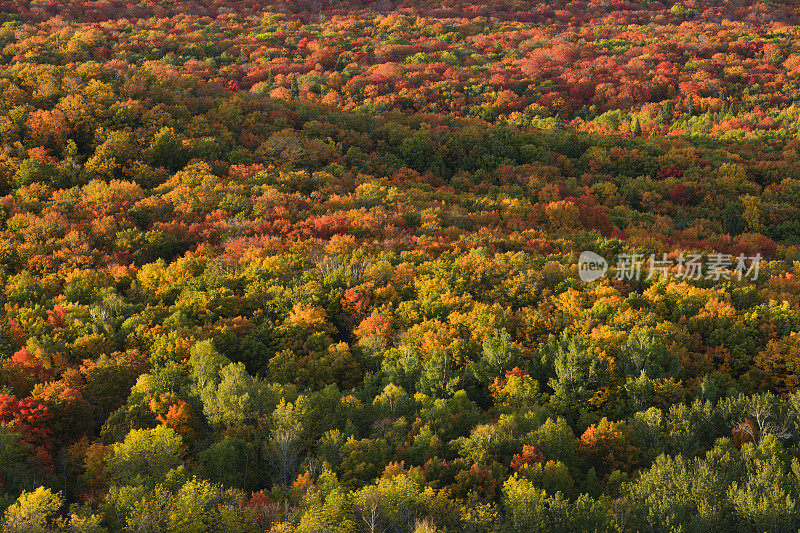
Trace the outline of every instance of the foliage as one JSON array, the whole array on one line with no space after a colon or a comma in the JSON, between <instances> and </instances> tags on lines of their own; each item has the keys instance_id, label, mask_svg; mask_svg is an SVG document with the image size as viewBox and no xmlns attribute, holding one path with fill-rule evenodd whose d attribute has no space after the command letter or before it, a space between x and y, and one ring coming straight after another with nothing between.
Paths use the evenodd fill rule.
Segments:
<instances>
[{"instance_id":1,"label":"foliage","mask_svg":"<svg viewBox=\"0 0 800 533\"><path fill-rule=\"evenodd\" d=\"M791 2L461 2L230 2L120 2L0 2L0 502L4 531L417 531L797 531L800 469L800 184L800 34L800 8ZM686 261L758 256L760 268L740 277L733 268L686 277ZM611 269L597 281L581 282L578 257L586 250L604 257ZM640 279L621 276L622 259L642 256ZM647 266L650 255L674 264L656 275Z\"/></svg>"}]
</instances>

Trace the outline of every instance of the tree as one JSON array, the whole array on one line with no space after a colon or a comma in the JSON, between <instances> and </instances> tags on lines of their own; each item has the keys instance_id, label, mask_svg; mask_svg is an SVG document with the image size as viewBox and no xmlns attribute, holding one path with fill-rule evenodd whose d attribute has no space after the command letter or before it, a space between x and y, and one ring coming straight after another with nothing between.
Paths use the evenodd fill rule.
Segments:
<instances>
[{"instance_id":1,"label":"tree","mask_svg":"<svg viewBox=\"0 0 800 533\"><path fill-rule=\"evenodd\" d=\"M0 394L0 423L11 423L15 432L21 435L27 445L32 448L37 448L49 451L52 447L52 431L50 427L52 419L52 414L46 405L33 398L18 399L12 396Z\"/></svg>"},{"instance_id":2,"label":"tree","mask_svg":"<svg viewBox=\"0 0 800 533\"><path fill-rule=\"evenodd\" d=\"M102 524L102 516L98 514L78 514L72 513L67 520L64 520L65 526L64 530L73 533L108 533L108 531Z\"/></svg>"},{"instance_id":3,"label":"tree","mask_svg":"<svg viewBox=\"0 0 800 533\"><path fill-rule=\"evenodd\" d=\"M734 481L728 492L728 496L736 513L740 530L749 529L753 530L792 531L796 530L800 524L797 510L798 482L797 473L799 465L797 459L792 460L791 466L781 457L783 450L775 437L767 435L757 449L749 446L744 448L742 454L747 462L747 472L741 481Z\"/></svg>"},{"instance_id":4,"label":"tree","mask_svg":"<svg viewBox=\"0 0 800 533\"><path fill-rule=\"evenodd\" d=\"M621 367L626 374L635 376L644 371L648 378L653 379L664 377L673 377L678 375L681 369L680 363L677 354L667 348L652 329L646 328L629 335L625 345L621 351L619 359Z\"/></svg>"},{"instance_id":5,"label":"tree","mask_svg":"<svg viewBox=\"0 0 800 533\"><path fill-rule=\"evenodd\" d=\"M190 356L187 362L191 370L191 376L196 385L198 392L201 392L207 388L218 384L220 377L220 369L230 364L230 360L219 353L211 339L208 339L194 344L190 350Z\"/></svg>"},{"instance_id":6,"label":"tree","mask_svg":"<svg viewBox=\"0 0 800 533\"><path fill-rule=\"evenodd\" d=\"M437 349L424 365L419 379L417 385L418 390L436 397L441 398L450 396L460 389L461 379L461 374L453 370L452 356L447 348L443 349Z\"/></svg>"},{"instance_id":7,"label":"tree","mask_svg":"<svg viewBox=\"0 0 800 533\"><path fill-rule=\"evenodd\" d=\"M414 525L413 533L436 533L439 531L431 521L428 517L421 520L417 519Z\"/></svg>"},{"instance_id":8,"label":"tree","mask_svg":"<svg viewBox=\"0 0 800 533\"><path fill-rule=\"evenodd\" d=\"M21 163L19 169L14 178L15 186L20 187L27 186L36 183L40 183L56 185L59 179L57 167L49 161L36 158L28 158Z\"/></svg>"},{"instance_id":9,"label":"tree","mask_svg":"<svg viewBox=\"0 0 800 533\"><path fill-rule=\"evenodd\" d=\"M107 470L112 479L118 483L130 485L152 485L164 479L170 469L175 468L181 464L181 456L183 452L180 438L173 429L161 425L151 430L132 430L125 438L123 442L114 444L112 452L106 459Z\"/></svg>"},{"instance_id":10,"label":"tree","mask_svg":"<svg viewBox=\"0 0 800 533\"><path fill-rule=\"evenodd\" d=\"M549 380L548 384L553 391L550 400L551 404L561 413L569 415L571 419L576 419L579 412L586 409L596 390L604 385L607 378L608 362L601 360L585 340L578 338L568 338L564 335L556 343L550 344L543 355L543 362L545 366L552 365L556 377Z\"/></svg>"},{"instance_id":11,"label":"tree","mask_svg":"<svg viewBox=\"0 0 800 533\"><path fill-rule=\"evenodd\" d=\"M680 455L675 457L660 455L649 469L644 470L639 478L630 488L628 495L632 506L630 527L635 530L687 529L698 530L736 530L726 499L727 483L700 459L686 459Z\"/></svg>"},{"instance_id":12,"label":"tree","mask_svg":"<svg viewBox=\"0 0 800 533\"><path fill-rule=\"evenodd\" d=\"M70 387L63 381L36 384L32 393L32 397L46 404L53 415L51 426L55 439L62 443L73 442L93 430L94 423L91 406L87 403L80 391Z\"/></svg>"},{"instance_id":13,"label":"tree","mask_svg":"<svg viewBox=\"0 0 800 533\"><path fill-rule=\"evenodd\" d=\"M111 485L101 506L105 516L105 520L109 525L112 531L126 530L137 531L167 531L170 515L175 499L174 490L181 486L185 480L176 479L170 481L177 486L171 491L161 483L149 489L144 486L121 486Z\"/></svg>"},{"instance_id":14,"label":"tree","mask_svg":"<svg viewBox=\"0 0 800 533\"><path fill-rule=\"evenodd\" d=\"M757 446L768 434L778 439L787 439L793 435L788 426L785 414L780 412L781 406L777 405L774 397L768 394L749 397L745 410L745 419L739 421L735 428L736 431L746 434Z\"/></svg>"},{"instance_id":15,"label":"tree","mask_svg":"<svg viewBox=\"0 0 800 533\"><path fill-rule=\"evenodd\" d=\"M49 488L40 487L31 492L23 492L16 501L6 510L3 523L3 531L11 533L46 533L53 530L57 524L60 511L64 504L64 500L60 493L53 493Z\"/></svg>"},{"instance_id":16,"label":"tree","mask_svg":"<svg viewBox=\"0 0 800 533\"><path fill-rule=\"evenodd\" d=\"M124 404L138 376L141 372L141 360L137 353L121 353L117 352L110 355L100 355L97 359L85 360L79 369L80 374L71 373L65 377L65 381L71 386L80 390L85 398L94 408L95 423L99 424L108 418L109 414Z\"/></svg>"},{"instance_id":17,"label":"tree","mask_svg":"<svg viewBox=\"0 0 800 533\"><path fill-rule=\"evenodd\" d=\"M40 146L50 147L56 150L61 149L66 144L68 131L65 114L60 110L55 108L51 111L40 109L32 112L27 119L28 135Z\"/></svg>"},{"instance_id":18,"label":"tree","mask_svg":"<svg viewBox=\"0 0 800 533\"><path fill-rule=\"evenodd\" d=\"M21 436L14 432L11 424L0 424L0 481L3 493L14 494L29 486L34 473L30 460L30 450L25 446Z\"/></svg>"},{"instance_id":19,"label":"tree","mask_svg":"<svg viewBox=\"0 0 800 533\"><path fill-rule=\"evenodd\" d=\"M626 471L632 469L637 458L638 450L631 444L627 426L623 422L615 423L604 418L596 425L591 425L581 436L580 451L599 476L603 478L615 470L622 470Z\"/></svg>"},{"instance_id":20,"label":"tree","mask_svg":"<svg viewBox=\"0 0 800 533\"><path fill-rule=\"evenodd\" d=\"M505 327L501 329L496 329L484 338L482 346L482 356L476 368L476 377L482 382L486 383L502 375L507 371L512 369L516 363L519 357L519 351L517 346L513 342Z\"/></svg>"},{"instance_id":21,"label":"tree","mask_svg":"<svg viewBox=\"0 0 800 533\"><path fill-rule=\"evenodd\" d=\"M769 340L766 345L755 358L754 362L757 367L768 373L779 391L786 391L795 390L800 384L800 345L796 342L800 336L796 332L788 336Z\"/></svg>"},{"instance_id":22,"label":"tree","mask_svg":"<svg viewBox=\"0 0 800 533\"><path fill-rule=\"evenodd\" d=\"M212 382L203 389L200 394L203 404L203 411L210 423L231 426L239 425L266 417L275 404L270 396L269 391L263 382L253 377L247 372L243 363L232 363L221 368L219 372L219 381L217 385Z\"/></svg>"},{"instance_id":23,"label":"tree","mask_svg":"<svg viewBox=\"0 0 800 533\"><path fill-rule=\"evenodd\" d=\"M639 117L634 117L631 128L631 132L634 137L640 137L642 134L642 127L640 122Z\"/></svg>"},{"instance_id":24,"label":"tree","mask_svg":"<svg viewBox=\"0 0 800 533\"><path fill-rule=\"evenodd\" d=\"M114 131L109 134L107 139L97 147L93 156L87 161L85 166L88 171L96 173L110 179L119 176L122 168L134 155L135 149L126 133L119 131Z\"/></svg>"},{"instance_id":25,"label":"tree","mask_svg":"<svg viewBox=\"0 0 800 533\"><path fill-rule=\"evenodd\" d=\"M246 441L240 438L230 436L226 436L198 454L198 458L203 468L203 473L213 481L221 483L226 486L232 486L247 490L248 486L255 481L250 470L256 469L257 448L254 443Z\"/></svg>"},{"instance_id":26,"label":"tree","mask_svg":"<svg viewBox=\"0 0 800 533\"><path fill-rule=\"evenodd\" d=\"M306 507L297 527L298 533L315 533L319 531L324 531L334 533L350 533L356 530L356 526L353 520L351 505L347 494L338 487L323 495L316 493L316 499L311 501L310 505Z\"/></svg>"},{"instance_id":27,"label":"tree","mask_svg":"<svg viewBox=\"0 0 800 533\"><path fill-rule=\"evenodd\" d=\"M186 446L191 446L195 439L198 425L198 421L193 409L189 403L179 398L173 393L162 393L159 397L150 399L150 409L156 415L156 419L162 424L174 430L180 436L182 443Z\"/></svg>"},{"instance_id":28,"label":"tree","mask_svg":"<svg viewBox=\"0 0 800 533\"><path fill-rule=\"evenodd\" d=\"M388 462L388 448L384 440L378 439L364 439L358 440L351 436L342 446L340 450L342 479L344 484L356 487L363 486L375 478Z\"/></svg>"},{"instance_id":29,"label":"tree","mask_svg":"<svg viewBox=\"0 0 800 533\"><path fill-rule=\"evenodd\" d=\"M265 444L265 454L272 463L280 483L286 487L293 478L298 464L298 459L302 450L301 436L302 428L294 405L282 399L272 414L273 427L270 433L270 438Z\"/></svg>"},{"instance_id":30,"label":"tree","mask_svg":"<svg viewBox=\"0 0 800 533\"><path fill-rule=\"evenodd\" d=\"M404 474L400 474L389 477L383 477L357 491L353 495L354 510L361 520L367 531L374 532L389 530L403 530L413 524L415 520L425 513L425 500L422 489L417 481Z\"/></svg>"},{"instance_id":31,"label":"tree","mask_svg":"<svg viewBox=\"0 0 800 533\"><path fill-rule=\"evenodd\" d=\"M182 142L177 137L173 128L164 126L155 135L150 145L150 151L153 165L164 167L173 172L180 170L186 163L188 159L184 151Z\"/></svg>"},{"instance_id":32,"label":"tree","mask_svg":"<svg viewBox=\"0 0 800 533\"><path fill-rule=\"evenodd\" d=\"M522 533L545 531L567 532L572 531L614 531L611 521L603 508L586 495L582 495L575 501L565 499L558 493L553 496L548 496L545 490L537 487L529 480L514 473L503 485L503 502L507 517L514 531Z\"/></svg>"},{"instance_id":33,"label":"tree","mask_svg":"<svg viewBox=\"0 0 800 533\"><path fill-rule=\"evenodd\" d=\"M515 368L506 372L504 378L496 378L490 388L496 406L502 413L521 413L532 407L542 403L542 395L539 391L539 383L521 369Z\"/></svg>"},{"instance_id":34,"label":"tree","mask_svg":"<svg viewBox=\"0 0 800 533\"><path fill-rule=\"evenodd\" d=\"M579 442L572 430L564 418L559 417L558 419L549 418L537 429L528 436L527 440L539 450L546 459L559 460L571 467L576 464L576 456L579 446Z\"/></svg>"},{"instance_id":35,"label":"tree","mask_svg":"<svg viewBox=\"0 0 800 533\"><path fill-rule=\"evenodd\" d=\"M576 490L574 481L566 465L557 460L537 463L528 463L518 470L518 474L529 480L536 486L544 489L550 496L559 493L570 498L576 497Z\"/></svg>"},{"instance_id":36,"label":"tree","mask_svg":"<svg viewBox=\"0 0 800 533\"><path fill-rule=\"evenodd\" d=\"M256 531L255 520L253 515L248 508L240 509L243 494L228 490L195 477L185 483L176 494L175 502L169 514L168 530L177 532L200 533L213 530L223 533L248 532Z\"/></svg>"},{"instance_id":37,"label":"tree","mask_svg":"<svg viewBox=\"0 0 800 533\"><path fill-rule=\"evenodd\" d=\"M377 397L373 400L373 406L381 415L394 417L404 414L411 408L410 399L405 390L401 387L392 383L388 383Z\"/></svg>"}]
</instances>

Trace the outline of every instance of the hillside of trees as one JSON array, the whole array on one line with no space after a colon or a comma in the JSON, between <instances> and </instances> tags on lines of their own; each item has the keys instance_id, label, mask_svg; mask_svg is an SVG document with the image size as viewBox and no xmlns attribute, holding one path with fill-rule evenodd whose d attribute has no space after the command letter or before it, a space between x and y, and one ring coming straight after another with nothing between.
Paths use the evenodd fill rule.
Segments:
<instances>
[{"instance_id":1,"label":"hillside of trees","mask_svg":"<svg viewBox=\"0 0 800 533\"><path fill-rule=\"evenodd\" d=\"M488 3L407 1L165 2L1 0L0 10L0 532L68 532L479 533L606 531L798 531L800 524L800 10L794 2L592 0ZM578 256L586 250L608 260L609 272L595 282L580 281ZM681 266L688 256L709 265L727 256L730 268L687 277ZM625 276L619 264L633 255L644 259L641 277ZM733 268L741 257L761 260L743 276ZM660 275L647 275L650 256L669 264Z\"/></svg>"}]
</instances>

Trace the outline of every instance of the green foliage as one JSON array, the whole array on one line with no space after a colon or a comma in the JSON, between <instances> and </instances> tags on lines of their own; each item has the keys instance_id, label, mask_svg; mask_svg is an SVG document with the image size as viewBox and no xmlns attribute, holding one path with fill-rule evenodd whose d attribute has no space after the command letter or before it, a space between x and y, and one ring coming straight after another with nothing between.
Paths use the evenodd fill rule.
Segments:
<instances>
[{"instance_id":1,"label":"green foliage","mask_svg":"<svg viewBox=\"0 0 800 533\"><path fill-rule=\"evenodd\" d=\"M275 402L269 390L264 383L248 374L242 363L231 363L219 369L219 384L211 383L204 387L200 393L203 404L203 410L208 419L212 423L231 426L256 421L267 416Z\"/></svg>"},{"instance_id":2,"label":"green foliage","mask_svg":"<svg viewBox=\"0 0 800 533\"><path fill-rule=\"evenodd\" d=\"M0 466L0 474L4 483L3 489L0 495L4 500L21 492L23 488L30 486L31 470L29 451L25 447L20 434L14 432L12 424L0 424Z\"/></svg>"},{"instance_id":3,"label":"green foliage","mask_svg":"<svg viewBox=\"0 0 800 533\"><path fill-rule=\"evenodd\" d=\"M145 484L150 485L157 483L165 479L169 471L180 465L182 452L180 438L173 429L161 425L151 430L133 430L126 436L124 441L113 445L113 449L106 462L109 475L120 484L137 485Z\"/></svg>"},{"instance_id":4,"label":"green foliage","mask_svg":"<svg viewBox=\"0 0 800 533\"><path fill-rule=\"evenodd\" d=\"M574 501L564 499L560 493L550 496L543 490L524 478L513 475L503 485L503 500L506 511L514 531L524 532L545 531L561 531L565 532L578 530L601 531L609 531L613 530L607 511L589 497L583 495Z\"/></svg>"},{"instance_id":5,"label":"green foliage","mask_svg":"<svg viewBox=\"0 0 800 533\"><path fill-rule=\"evenodd\" d=\"M50 185L58 185L59 176L58 169L51 163L34 158L28 158L22 162L14 178L15 185L18 187L28 186L35 183L42 183Z\"/></svg>"},{"instance_id":6,"label":"green foliage","mask_svg":"<svg viewBox=\"0 0 800 533\"><path fill-rule=\"evenodd\" d=\"M799 8L791 2L743 3L706 0L685 4L532 3L448 4L449 14L412 3L376 16L375 3L343 6L284 4L182 2L4 2L0 31L0 499L5 531L393 531L798 531L800 465L800 177ZM585 250L601 255L611 268L595 282L580 281L578 259ZM704 265L729 257L731 271L686 276L686 262L697 254ZM625 280L618 263L632 254L641 255L641 277ZM662 276L650 269L649 255L674 263Z\"/></svg>"},{"instance_id":7,"label":"green foliage","mask_svg":"<svg viewBox=\"0 0 800 533\"><path fill-rule=\"evenodd\" d=\"M253 444L237 437L226 436L220 441L213 444L198 454L198 459L202 466L203 473L213 481L220 483L225 486L245 488L257 480L252 479L252 473L248 479L249 471L256 467L258 455Z\"/></svg>"},{"instance_id":8,"label":"green foliage","mask_svg":"<svg viewBox=\"0 0 800 533\"><path fill-rule=\"evenodd\" d=\"M167 527L169 531L192 533L201 533L206 531L237 532L256 531L255 520L247 513L231 513L241 502L241 495L233 491L227 491L206 481L192 478L177 491L174 504L170 512Z\"/></svg>"},{"instance_id":9,"label":"green foliage","mask_svg":"<svg viewBox=\"0 0 800 533\"><path fill-rule=\"evenodd\" d=\"M173 172L179 170L186 164L187 160L182 144L177 137L173 128L164 126L160 129L153 138L150 147L152 161L153 165L164 167Z\"/></svg>"}]
</instances>

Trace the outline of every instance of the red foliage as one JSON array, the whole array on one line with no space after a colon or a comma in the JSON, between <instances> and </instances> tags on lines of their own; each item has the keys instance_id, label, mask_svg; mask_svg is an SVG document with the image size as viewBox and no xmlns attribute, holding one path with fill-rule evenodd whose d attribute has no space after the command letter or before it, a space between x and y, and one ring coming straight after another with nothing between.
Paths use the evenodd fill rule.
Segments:
<instances>
[{"instance_id":1,"label":"red foliage","mask_svg":"<svg viewBox=\"0 0 800 533\"><path fill-rule=\"evenodd\" d=\"M52 433L50 426L52 415L48 407L44 404L33 398L18 399L9 395L0 394L0 423L11 423L15 432L21 434L23 443L30 447L38 459L41 465L47 466L51 465L51 452L53 448Z\"/></svg>"},{"instance_id":2,"label":"red foliage","mask_svg":"<svg viewBox=\"0 0 800 533\"><path fill-rule=\"evenodd\" d=\"M341 299L341 304L343 309L354 315L363 316L369 308L370 303L370 299L369 295L352 288L345 290L344 296Z\"/></svg>"},{"instance_id":3,"label":"red foliage","mask_svg":"<svg viewBox=\"0 0 800 533\"><path fill-rule=\"evenodd\" d=\"M521 454L515 454L512 459L510 466L512 470L516 472L526 465L531 464L536 464L545 463L546 460L542 453L534 446L530 445L523 445L523 449Z\"/></svg>"},{"instance_id":4,"label":"red foliage","mask_svg":"<svg viewBox=\"0 0 800 533\"><path fill-rule=\"evenodd\" d=\"M242 506L252 509L256 516L257 522L261 530L268 530L273 523L280 521L284 518L284 507L277 502L271 500L269 496L264 493L264 491L261 491L252 493L250 498L242 502Z\"/></svg>"},{"instance_id":5,"label":"red foliage","mask_svg":"<svg viewBox=\"0 0 800 533\"><path fill-rule=\"evenodd\" d=\"M498 482L493 473L488 467L484 467L478 463L474 463L469 469L462 469L455 477L454 494L464 498L471 493L483 500L490 500L494 498L498 488Z\"/></svg>"},{"instance_id":6,"label":"red foliage","mask_svg":"<svg viewBox=\"0 0 800 533\"><path fill-rule=\"evenodd\" d=\"M47 322L51 324L57 328L61 328L66 327L66 310L60 304L56 304L52 310L47 311L48 317Z\"/></svg>"},{"instance_id":7,"label":"red foliage","mask_svg":"<svg viewBox=\"0 0 800 533\"><path fill-rule=\"evenodd\" d=\"M311 236L318 238L327 239L336 234L343 234L347 232L351 225L349 220L339 215L325 215L306 222L311 228Z\"/></svg>"},{"instance_id":8,"label":"red foliage","mask_svg":"<svg viewBox=\"0 0 800 533\"><path fill-rule=\"evenodd\" d=\"M634 465L638 451L630 442L624 428L624 424L609 422L605 419L598 425L592 424L580 437L580 451L588 460L590 465L596 468L597 474L603 477L615 470L630 470Z\"/></svg>"}]
</instances>

